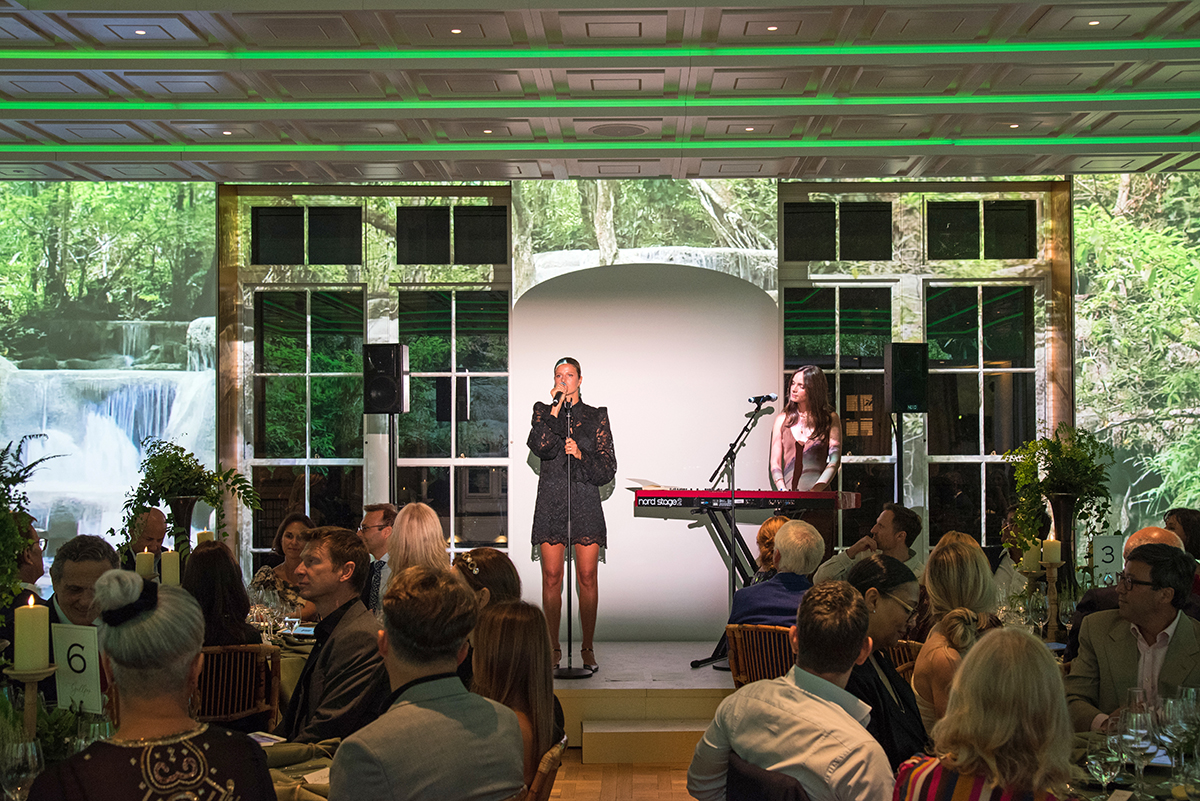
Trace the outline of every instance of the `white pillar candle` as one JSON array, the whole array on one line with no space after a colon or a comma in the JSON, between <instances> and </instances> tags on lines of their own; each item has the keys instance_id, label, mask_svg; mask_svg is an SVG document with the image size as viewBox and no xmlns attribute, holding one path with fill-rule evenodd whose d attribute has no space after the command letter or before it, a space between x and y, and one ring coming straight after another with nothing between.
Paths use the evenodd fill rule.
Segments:
<instances>
[{"instance_id":1,"label":"white pillar candle","mask_svg":"<svg viewBox=\"0 0 1200 801\"><path fill-rule=\"evenodd\" d=\"M1056 563L1062 561L1061 556L1061 542L1053 539L1046 539L1042 545L1042 561L1050 563Z\"/></svg>"},{"instance_id":2,"label":"white pillar candle","mask_svg":"<svg viewBox=\"0 0 1200 801\"><path fill-rule=\"evenodd\" d=\"M203 530L196 533L196 542L198 544L214 540L214 533L210 530Z\"/></svg>"},{"instance_id":3,"label":"white pillar candle","mask_svg":"<svg viewBox=\"0 0 1200 801\"><path fill-rule=\"evenodd\" d=\"M160 560L161 583L165 586L170 585L174 586L180 584L180 566L179 553L176 551L165 551L161 553Z\"/></svg>"},{"instance_id":4,"label":"white pillar candle","mask_svg":"<svg viewBox=\"0 0 1200 801\"><path fill-rule=\"evenodd\" d=\"M14 654L13 669L19 671L45 670L49 665L49 607L34 604L31 597L28 605L16 607L14 611Z\"/></svg>"},{"instance_id":5,"label":"white pillar candle","mask_svg":"<svg viewBox=\"0 0 1200 801\"><path fill-rule=\"evenodd\" d=\"M135 569L138 574L145 579L149 579L153 578L155 574L154 555L145 549L143 552L135 554Z\"/></svg>"},{"instance_id":6,"label":"white pillar candle","mask_svg":"<svg viewBox=\"0 0 1200 801\"><path fill-rule=\"evenodd\" d=\"M1041 542L1037 541L1030 549L1025 552L1022 562L1022 569L1029 570L1037 570L1041 568L1039 564L1042 555L1041 550Z\"/></svg>"}]
</instances>

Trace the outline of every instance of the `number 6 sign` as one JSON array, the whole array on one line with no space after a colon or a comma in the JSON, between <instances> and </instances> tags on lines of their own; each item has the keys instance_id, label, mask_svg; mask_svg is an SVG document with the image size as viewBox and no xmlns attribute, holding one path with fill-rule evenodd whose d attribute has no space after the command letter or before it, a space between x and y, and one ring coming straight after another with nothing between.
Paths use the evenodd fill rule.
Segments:
<instances>
[{"instance_id":1,"label":"number 6 sign","mask_svg":"<svg viewBox=\"0 0 1200 801\"><path fill-rule=\"evenodd\" d=\"M96 713L103 713L103 698L100 688L99 658L97 629L92 626L78 626L67 624L53 624L51 628L55 655L58 704L62 707L76 705L86 711Z\"/></svg>"}]
</instances>

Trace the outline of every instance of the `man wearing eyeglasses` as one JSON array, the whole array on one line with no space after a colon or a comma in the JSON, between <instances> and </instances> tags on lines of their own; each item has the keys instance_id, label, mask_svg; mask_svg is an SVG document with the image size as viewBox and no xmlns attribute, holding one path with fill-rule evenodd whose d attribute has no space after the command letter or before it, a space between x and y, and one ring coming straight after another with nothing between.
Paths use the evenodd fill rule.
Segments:
<instances>
[{"instance_id":1,"label":"man wearing eyeglasses","mask_svg":"<svg viewBox=\"0 0 1200 801\"><path fill-rule=\"evenodd\" d=\"M1079 653L1066 680L1067 701L1076 731L1102 730L1119 714L1129 688L1143 688L1149 703L1174 694L1178 686L1200 686L1200 623L1183 614L1182 609L1190 594L1195 562L1186 552L1170 545L1158 543L1139 546L1128 554L1124 572L1118 574L1117 586L1119 609L1096 612L1085 619L1081 627Z\"/></svg>"},{"instance_id":2,"label":"man wearing eyeglasses","mask_svg":"<svg viewBox=\"0 0 1200 801\"><path fill-rule=\"evenodd\" d=\"M357 533L373 559L361 599L371 612L378 611L381 599L386 591L390 577L390 569L387 562L389 543L399 508L390 503L379 503L364 506L364 516Z\"/></svg>"}]
</instances>

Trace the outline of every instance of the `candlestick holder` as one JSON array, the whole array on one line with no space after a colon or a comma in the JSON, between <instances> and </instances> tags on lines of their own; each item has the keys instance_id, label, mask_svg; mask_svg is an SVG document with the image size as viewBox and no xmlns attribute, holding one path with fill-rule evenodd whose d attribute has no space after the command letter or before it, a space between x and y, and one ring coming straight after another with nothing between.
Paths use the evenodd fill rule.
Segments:
<instances>
[{"instance_id":1,"label":"candlestick holder","mask_svg":"<svg viewBox=\"0 0 1200 801\"><path fill-rule=\"evenodd\" d=\"M1057 577L1058 569L1064 565L1065 561L1040 562L1045 569L1047 588L1048 610L1047 641L1057 642L1059 623L1059 603L1057 585Z\"/></svg>"},{"instance_id":2,"label":"candlestick holder","mask_svg":"<svg viewBox=\"0 0 1200 801\"><path fill-rule=\"evenodd\" d=\"M22 683L24 687L24 716L23 720L26 735L30 739L34 739L36 735L37 705L38 683L56 672L56 664L51 664L46 668L34 670L17 670L13 668L5 668L4 673L15 681Z\"/></svg>"}]
</instances>

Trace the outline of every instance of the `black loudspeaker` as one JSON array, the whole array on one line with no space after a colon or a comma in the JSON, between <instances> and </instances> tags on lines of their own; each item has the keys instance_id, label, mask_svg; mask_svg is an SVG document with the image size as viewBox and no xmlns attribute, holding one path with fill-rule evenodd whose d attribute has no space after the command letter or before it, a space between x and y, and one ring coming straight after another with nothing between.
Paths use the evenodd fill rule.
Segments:
<instances>
[{"instance_id":1,"label":"black loudspeaker","mask_svg":"<svg viewBox=\"0 0 1200 801\"><path fill-rule=\"evenodd\" d=\"M409 392L408 347L395 344L363 344L364 414L390 414L405 413L409 411Z\"/></svg>"},{"instance_id":2,"label":"black loudspeaker","mask_svg":"<svg viewBox=\"0 0 1200 801\"><path fill-rule=\"evenodd\" d=\"M890 403L889 413L915 413L928 411L928 343L905 343L891 342L884 349L884 396Z\"/></svg>"}]
</instances>

